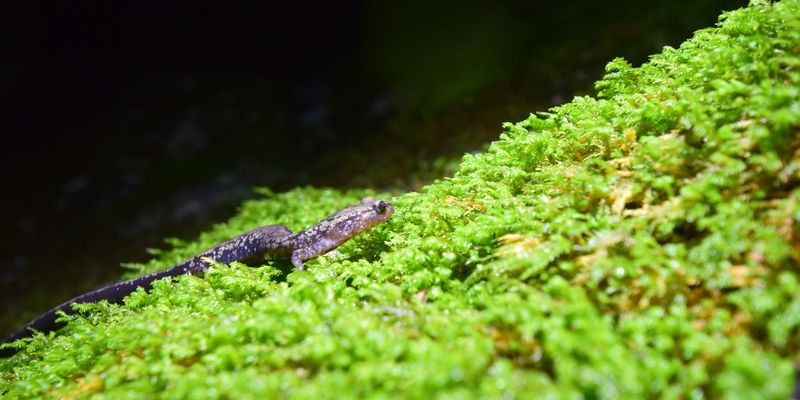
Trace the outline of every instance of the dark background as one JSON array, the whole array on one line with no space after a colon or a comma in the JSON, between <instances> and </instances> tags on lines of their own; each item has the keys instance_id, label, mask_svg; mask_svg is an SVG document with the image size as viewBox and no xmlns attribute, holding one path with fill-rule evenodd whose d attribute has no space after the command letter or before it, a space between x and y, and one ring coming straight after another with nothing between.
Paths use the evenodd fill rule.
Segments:
<instances>
[{"instance_id":1,"label":"dark background","mask_svg":"<svg viewBox=\"0 0 800 400\"><path fill-rule=\"evenodd\" d=\"M266 186L278 192L300 185L414 190L434 178L451 172L460 153L477 150L498 136L503 121L516 121L582 94L591 94L591 83L601 75L606 62L621 56L637 65L666 45L677 46L697 29L713 25L721 11L743 6L745 1L569 2L515 0L507 2L453 1L302 2L249 5L153 2L22 2L0 13L3 53L0 68L0 167L3 171L0 240L0 336L59 302L120 277L120 263L147 260L146 248L163 246L165 236L187 238L233 214L240 201L253 197L252 186Z\"/></svg>"}]
</instances>

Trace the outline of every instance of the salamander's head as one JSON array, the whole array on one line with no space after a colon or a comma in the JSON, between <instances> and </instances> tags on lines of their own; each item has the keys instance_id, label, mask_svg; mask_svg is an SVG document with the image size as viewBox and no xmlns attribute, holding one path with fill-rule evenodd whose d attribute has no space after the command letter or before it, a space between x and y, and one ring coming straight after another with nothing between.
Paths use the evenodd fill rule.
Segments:
<instances>
[{"instance_id":1,"label":"salamander's head","mask_svg":"<svg viewBox=\"0 0 800 400\"><path fill-rule=\"evenodd\" d=\"M386 201L369 197L363 197L359 206L357 206L361 211L362 218L374 222L370 227L377 225L389 219L394 212L394 208L392 204Z\"/></svg>"},{"instance_id":2,"label":"salamander's head","mask_svg":"<svg viewBox=\"0 0 800 400\"><path fill-rule=\"evenodd\" d=\"M394 208L392 204L386 201L369 197L363 197L360 203L345 208L336 213L337 219L342 222L338 225L338 230L347 231L347 234L354 235L360 232L371 228L389 219L394 212Z\"/></svg>"},{"instance_id":3,"label":"salamander's head","mask_svg":"<svg viewBox=\"0 0 800 400\"><path fill-rule=\"evenodd\" d=\"M394 208L392 204L386 201L369 197L363 197L360 203L343 208L311 228L318 237L326 239L327 243L338 245L348 240L358 234L388 220L394 212Z\"/></svg>"}]
</instances>

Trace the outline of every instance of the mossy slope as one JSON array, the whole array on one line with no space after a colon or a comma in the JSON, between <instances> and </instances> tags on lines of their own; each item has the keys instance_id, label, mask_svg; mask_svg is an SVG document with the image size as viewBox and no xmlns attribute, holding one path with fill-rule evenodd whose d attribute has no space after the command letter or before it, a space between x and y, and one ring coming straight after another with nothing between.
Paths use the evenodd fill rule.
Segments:
<instances>
[{"instance_id":1,"label":"mossy slope","mask_svg":"<svg viewBox=\"0 0 800 400\"><path fill-rule=\"evenodd\" d=\"M369 397L487 397L692 398L706 397L787 398L792 386L792 359L800 347L800 245L800 152L800 2L758 3L726 15L719 27L700 31L677 50L669 48L638 69L616 59L597 86L598 98L583 97L517 124L507 124L505 133L486 153L465 156L457 175L395 198L396 216L385 224L343 246L338 253L309 262L309 272L285 274L277 267L218 266L201 278L189 276L157 283L150 293L136 292L122 305L86 305L59 334L40 335L27 342L16 356L0 361L0 392L11 397L49 396L146 397L316 398ZM282 223L298 229L365 194L304 188L244 204L239 215L191 243L179 243L142 269L162 269L223 239L264 223Z\"/></svg>"}]
</instances>

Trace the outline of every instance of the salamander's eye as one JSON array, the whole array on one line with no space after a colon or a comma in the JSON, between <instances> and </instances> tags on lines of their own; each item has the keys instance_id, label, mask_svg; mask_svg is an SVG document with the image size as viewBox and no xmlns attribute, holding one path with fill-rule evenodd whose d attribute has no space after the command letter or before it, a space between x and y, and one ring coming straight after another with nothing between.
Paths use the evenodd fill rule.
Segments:
<instances>
[{"instance_id":1,"label":"salamander's eye","mask_svg":"<svg viewBox=\"0 0 800 400\"><path fill-rule=\"evenodd\" d=\"M384 200L380 200L373 205L373 209L378 213L380 214L384 214L386 212L387 208L387 204Z\"/></svg>"}]
</instances>

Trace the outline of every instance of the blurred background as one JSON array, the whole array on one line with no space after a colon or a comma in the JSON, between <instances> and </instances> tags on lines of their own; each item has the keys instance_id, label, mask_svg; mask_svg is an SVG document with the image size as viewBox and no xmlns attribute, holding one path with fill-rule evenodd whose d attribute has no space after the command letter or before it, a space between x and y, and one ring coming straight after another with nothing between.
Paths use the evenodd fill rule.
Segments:
<instances>
[{"instance_id":1,"label":"blurred background","mask_svg":"<svg viewBox=\"0 0 800 400\"><path fill-rule=\"evenodd\" d=\"M501 133L501 122L523 120L530 114L592 92L592 85L610 59L622 56L637 66L666 45L677 46L697 29L713 25L721 11L740 8L746 1L699 0L594 2L590 1L371 1L301 2L249 5L152 2L97 2L18 2L0 14L3 56L0 65L0 158L3 186L0 207L0 337L62 301L115 280L125 271L119 264L148 260L146 248L163 247L166 236L187 239L232 215L243 200L255 197L253 186L282 191L299 185L415 190L431 180L452 173L462 153L481 150Z\"/></svg>"}]
</instances>

